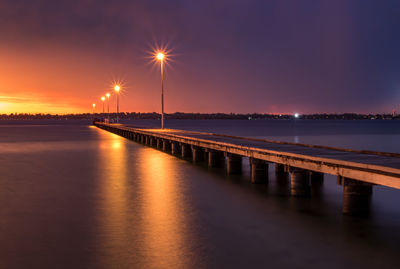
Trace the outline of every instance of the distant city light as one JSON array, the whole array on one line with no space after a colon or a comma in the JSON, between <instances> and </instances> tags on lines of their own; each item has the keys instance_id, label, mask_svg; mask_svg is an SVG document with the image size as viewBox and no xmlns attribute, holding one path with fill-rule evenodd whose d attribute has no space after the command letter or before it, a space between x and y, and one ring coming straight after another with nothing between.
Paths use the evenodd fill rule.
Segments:
<instances>
[{"instance_id":1,"label":"distant city light","mask_svg":"<svg viewBox=\"0 0 400 269\"><path fill-rule=\"evenodd\" d=\"M294 116L295 118L299 118L299 114L297 113L295 113Z\"/></svg>"}]
</instances>

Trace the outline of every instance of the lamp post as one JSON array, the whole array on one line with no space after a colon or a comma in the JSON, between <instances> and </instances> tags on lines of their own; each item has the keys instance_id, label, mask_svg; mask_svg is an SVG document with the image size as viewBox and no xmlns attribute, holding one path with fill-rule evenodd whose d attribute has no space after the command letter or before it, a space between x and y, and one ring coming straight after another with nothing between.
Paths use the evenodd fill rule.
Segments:
<instances>
[{"instance_id":1,"label":"lamp post","mask_svg":"<svg viewBox=\"0 0 400 269\"><path fill-rule=\"evenodd\" d=\"M96 104L94 103L93 102L92 107L93 121L95 117L95 110Z\"/></svg>"},{"instance_id":2,"label":"lamp post","mask_svg":"<svg viewBox=\"0 0 400 269\"><path fill-rule=\"evenodd\" d=\"M164 79L163 68L163 61L165 56L163 53L159 52L156 57L160 62L161 80L161 104L162 108L161 121L161 128L164 129L164 88L163 83Z\"/></svg>"},{"instance_id":3,"label":"lamp post","mask_svg":"<svg viewBox=\"0 0 400 269\"><path fill-rule=\"evenodd\" d=\"M108 122L110 120L109 117L109 103L110 93L106 93L107 101L107 110Z\"/></svg>"},{"instance_id":4,"label":"lamp post","mask_svg":"<svg viewBox=\"0 0 400 269\"><path fill-rule=\"evenodd\" d=\"M103 110L102 108L103 117L105 112L104 107L105 98L103 95L101 98L102 104L102 106Z\"/></svg>"},{"instance_id":5,"label":"lamp post","mask_svg":"<svg viewBox=\"0 0 400 269\"><path fill-rule=\"evenodd\" d=\"M110 93L108 93L106 94L107 100L107 113L109 113L109 103Z\"/></svg>"},{"instance_id":6,"label":"lamp post","mask_svg":"<svg viewBox=\"0 0 400 269\"><path fill-rule=\"evenodd\" d=\"M118 119L119 113L119 95L120 89L121 89L119 85L115 85L114 90L116 91L117 95L117 115L116 119L117 117L117 122L119 121L119 117Z\"/></svg>"}]
</instances>

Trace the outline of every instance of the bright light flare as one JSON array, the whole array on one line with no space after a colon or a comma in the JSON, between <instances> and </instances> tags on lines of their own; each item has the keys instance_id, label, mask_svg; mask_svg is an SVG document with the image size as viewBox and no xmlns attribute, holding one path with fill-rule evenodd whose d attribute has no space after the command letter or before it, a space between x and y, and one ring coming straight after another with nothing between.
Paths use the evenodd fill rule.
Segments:
<instances>
[{"instance_id":1,"label":"bright light flare","mask_svg":"<svg viewBox=\"0 0 400 269\"><path fill-rule=\"evenodd\" d=\"M93 102L92 107L95 108L96 104L94 103Z\"/></svg>"},{"instance_id":2,"label":"bright light flare","mask_svg":"<svg viewBox=\"0 0 400 269\"><path fill-rule=\"evenodd\" d=\"M111 93L107 93L106 95L109 100L110 94Z\"/></svg>"},{"instance_id":3,"label":"bright light flare","mask_svg":"<svg viewBox=\"0 0 400 269\"><path fill-rule=\"evenodd\" d=\"M299 114L297 113L295 113L294 116L295 118L299 118Z\"/></svg>"},{"instance_id":4,"label":"bright light flare","mask_svg":"<svg viewBox=\"0 0 400 269\"><path fill-rule=\"evenodd\" d=\"M110 85L109 86L111 90L112 88L112 92L106 94L109 94L109 96L108 98L112 97L114 95L119 95L124 94L125 90L129 88L128 87L124 81L123 79L119 78L118 79L114 79L110 81Z\"/></svg>"},{"instance_id":5,"label":"bright light flare","mask_svg":"<svg viewBox=\"0 0 400 269\"><path fill-rule=\"evenodd\" d=\"M164 53L160 52L159 52L156 57L157 57L158 60L163 60L165 56Z\"/></svg>"},{"instance_id":6,"label":"bright light flare","mask_svg":"<svg viewBox=\"0 0 400 269\"><path fill-rule=\"evenodd\" d=\"M145 57L151 61L149 62L154 64L154 67L158 67L160 62L161 62L167 66L169 62L174 61L173 58L177 55L174 55L169 43L165 43L167 44L156 44L152 46L149 52L148 56Z\"/></svg>"},{"instance_id":7,"label":"bright light flare","mask_svg":"<svg viewBox=\"0 0 400 269\"><path fill-rule=\"evenodd\" d=\"M101 100L104 102L106 98L103 96L102 95Z\"/></svg>"}]
</instances>

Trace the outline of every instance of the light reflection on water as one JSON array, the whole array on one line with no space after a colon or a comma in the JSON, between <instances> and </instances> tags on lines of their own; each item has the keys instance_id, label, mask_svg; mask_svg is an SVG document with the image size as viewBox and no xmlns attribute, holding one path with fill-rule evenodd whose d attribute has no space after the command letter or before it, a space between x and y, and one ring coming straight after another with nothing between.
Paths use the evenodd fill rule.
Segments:
<instances>
[{"instance_id":1,"label":"light reflection on water","mask_svg":"<svg viewBox=\"0 0 400 269\"><path fill-rule=\"evenodd\" d=\"M109 258L102 262L102 266L110 267L117 266L139 266L143 268L169 268L190 263L186 258L190 242L185 239L185 216L183 210L185 204L182 200L177 167L179 165L173 157L169 157L158 151L140 146L133 152L128 152L133 143L119 136L98 130L101 138L99 145L99 176L101 195L102 199L100 208L103 214L99 219L101 223L98 231L102 236L101 243L107 251L103 254ZM131 250L127 253L120 253L124 249Z\"/></svg>"},{"instance_id":2,"label":"light reflection on water","mask_svg":"<svg viewBox=\"0 0 400 269\"><path fill-rule=\"evenodd\" d=\"M102 236L99 244L108 251L103 254L109 257L119 257L119 251L127 247L127 240L126 227L129 227L129 219L127 213L129 207L127 193L127 156L126 141L117 135L100 132L99 134L101 138L99 142L99 164L98 171L100 199L99 202L99 211L100 215L98 219L100 223L98 233ZM113 258L104 265L110 266L114 266L118 264L118 260Z\"/></svg>"},{"instance_id":3,"label":"light reflection on water","mask_svg":"<svg viewBox=\"0 0 400 269\"><path fill-rule=\"evenodd\" d=\"M50 141L48 142L24 142L0 143L0 152L3 153L14 154L33 153L37 153L47 151L82 151L92 149L97 147L97 143L90 142L84 141L80 142L62 141Z\"/></svg>"},{"instance_id":4,"label":"light reflection on water","mask_svg":"<svg viewBox=\"0 0 400 269\"><path fill-rule=\"evenodd\" d=\"M179 179L176 174L180 170L175 167L179 164L164 154L151 149L141 150L137 158L140 158L139 178L141 178L140 191L142 193L141 208L141 226L144 232L145 256L149 257L148 263L149 268L168 268L176 266L180 267L183 264L188 264L185 260L185 249L188 248L190 243L184 238L185 234L184 220L185 216L182 210L186 205L182 200Z\"/></svg>"}]
</instances>

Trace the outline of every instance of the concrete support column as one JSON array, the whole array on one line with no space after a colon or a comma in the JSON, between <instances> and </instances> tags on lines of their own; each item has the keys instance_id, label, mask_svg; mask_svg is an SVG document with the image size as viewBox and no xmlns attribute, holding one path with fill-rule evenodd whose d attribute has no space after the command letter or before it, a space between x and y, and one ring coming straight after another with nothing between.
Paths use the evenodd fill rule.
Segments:
<instances>
[{"instance_id":1,"label":"concrete support column","mask_svg":"<svg viewBox=\"0 0 400 269\"><path fill-rule=\"evenodd\" d=\"M311 171L310 174L311 184L318 185L322 185L324 180L324 173L316 172Z\"/></svg>"},{"instance_id":2,"label":"concrete support column","mask_svg":"<svg viewBox=\"0 0 400 269\"><path fill-rule=\"evenodd\" d=\"M361 216L365 216L369 214L371 196L372 194L372 184L366 183L352 179L344 178L343 181L344 190L343 201L343 206L342 210L343 214L348 215Z\"/></svg>"},{"instance_id":3,"label":"concrete support column","mask_svg":"<svg viewBox=\"0 0 400 269\"><path fill-rule=\"evenodd\" d=\"M157 139L156 141L156 145L157 149L162 149L163 145L163 144L161 139Z\"/></svg>"},{"instance_id":4,"label":"concrete support column","mask_svg":"<svg viewBox=\"0 0 400 269\"><path fill-rule=\"evenodd\" d=\"M169 140L163 140L163 143L162 150L166 152L170 152L171 150L171 144Z\"/></svg>"},{"instance_id":5,"label":"concrete support column","mask_svg":"<svg viewBox=\"0 0 400 269\"><path fill-rule=\"evenodd\" d=\"M277 163L275 163L275 174L277 175L281 175L286 173L285 169L285 165Z\"/></svg>"},{"instance_id":6,"label":"concrete support column","mask_svg":"<svg viewBox=\"0 0 400 269\"><path fill-rule=\"evenodd\" d=\"M240 174L242 171L242 156L234 154L227 154L226 157L227 157L227 161L226 166L227 174Z\"/></svg>"},{"instance_id":7,"label":"concrete support column","mask_svg":"<svg viewBox=\"0 0 400 269\"><path fill-rule=\"evenodd\" d=\"M288 174L289 176L288 170L286 165L275 163L275 174L278 185L283 185L285 188L288 184Z\"/></svg>"},{"instance_id":8,"label":"concrete support column","mask_svg":"<svg viewBox=\"0 0 400 269\"><path fill-rule=\"evenodd\" d=\"M258 159L250 158L251 178L251 182L254 183L268 183L268 163L262 160Z\"/></svg>"},{"instance_id":9,"label":"concrete support column","mask_svg":"<svg viewBox=\"0 0 400 269\"><path fill-rule=\"evenodd\" d=\"M194 163L200 162L204 161L204 149L200 147L194 146L192 146L192 158Z\"/></svg>"},{"instance_id":10,"label":"concrete support column","mask_svg":"<svg viewBox=\"0 0 400 269\"><path fill-rule=\"evenodd\" d=\"M224 166L225 158L224 153L220 151L210 150L207 152L208 156L208 166L211 167L222 167Z\"/></svg>"},{"instance_id":11,"label":"concrete support column","mask_svg":"<svg viewBox=\"0 0 400 269\"><path fill-rule=\"evenodd\" d=\"M180 153L180 148L178 143L176 142L171 142L171 153L174 155L179 155Z\"/></svg>"},{"instance_id":12,"label":"concrete support column","mask_svg":"<svg viewBox=\"0 0 400 269\"><path fill-rule=\"evenodd\" d=\"M184 158L190 158L191 156L191 147L187 144L182 144L181 147L181 157Z\"/></svg>"},{"instance_id":13,"label":"concrete support column","mask_svg":"<svg viewBox=\"0 0 400 269\"><path fill-rule=\"evenodd\" d=\"M294 196L309 196L310 194L310 173L307 171L302 169L296 168L292 168L290 169L291 181L291 195Z\"/></svg>"},{"instance_id":14,"label":"concrete support column","mask_svg":"<svg viewBox=\"0 0 400 269\"><path fill-rule=\"evenodd\" d=\"M321 193L323 186L324 178L324 174L322 173L311 171L310 174L311 187L312 195L315 196L319 196Z\"/></svg>"}]
</instances>

